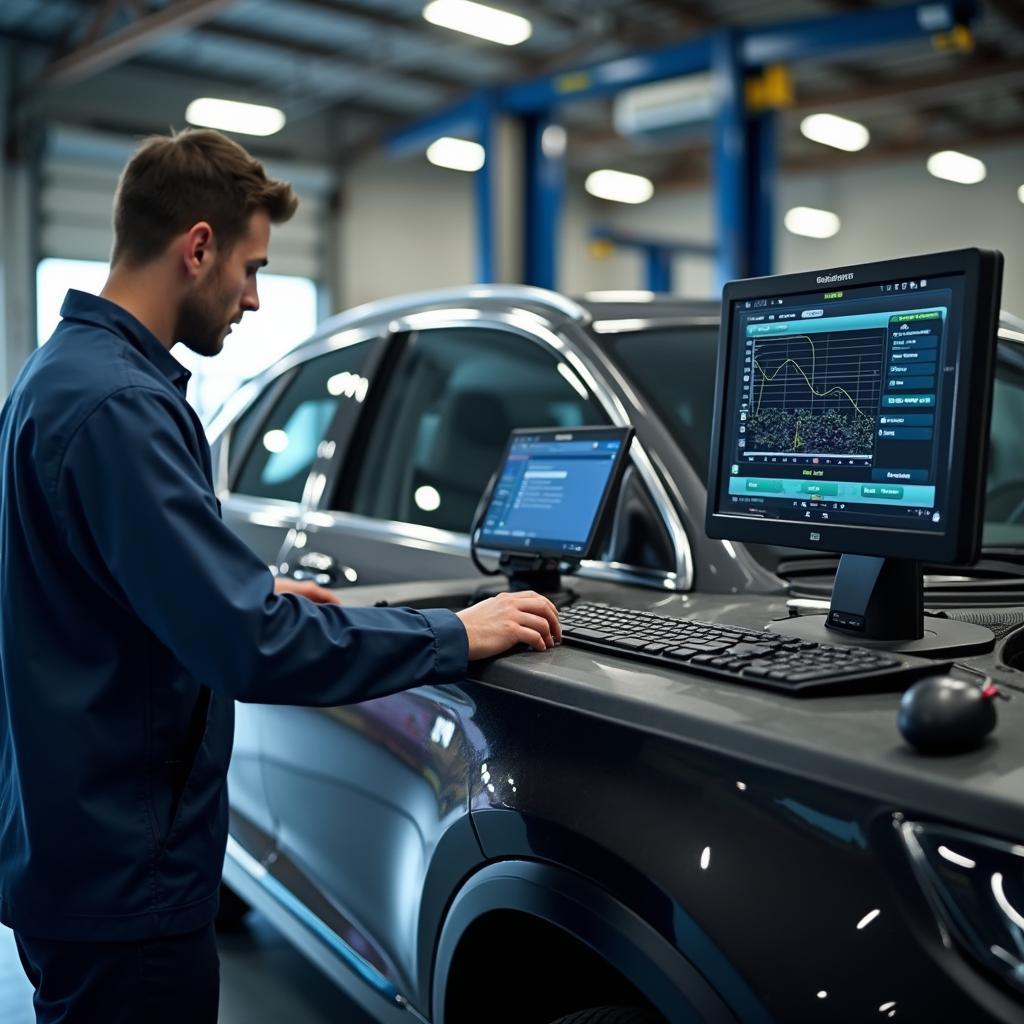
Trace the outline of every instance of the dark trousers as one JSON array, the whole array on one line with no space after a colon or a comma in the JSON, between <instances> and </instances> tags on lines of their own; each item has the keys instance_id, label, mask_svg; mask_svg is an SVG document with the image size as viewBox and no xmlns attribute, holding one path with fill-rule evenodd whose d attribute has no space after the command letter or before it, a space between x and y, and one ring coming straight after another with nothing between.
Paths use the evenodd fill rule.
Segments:
<instances>
[{"instance_id":1,"label":"dark trousers","mask_svg":"<svg viewBox=\"0 0 1024 1024\"><path fill-rule=\"evenodd\" d=\"M33 987L37 1024L216 1024L219 992L219 964L213 924L198 931L144 941L83 943L42 940L15 933L19 957Z\"/></svg>"}]
</instances>

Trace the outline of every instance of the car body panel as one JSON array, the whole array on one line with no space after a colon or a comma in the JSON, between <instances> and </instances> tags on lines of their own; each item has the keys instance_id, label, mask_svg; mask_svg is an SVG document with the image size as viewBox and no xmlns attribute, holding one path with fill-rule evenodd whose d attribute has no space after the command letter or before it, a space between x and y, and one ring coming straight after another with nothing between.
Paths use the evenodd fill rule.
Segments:
<instances>
[{"instance_id":1,"label":"car body panel","mask_svg":"<svg viewBox=\"0 0 1024 1024\"><path fill-rule=\"evenodd\" d=\"M947 822L1020 841L1024 834L1019 743L1009 741L1014 723L1024 735L1021 705L1010 705L1000 739L974 754L926 763L909 755L895 731L896 695L800 701L565 647L540 655L519 652L475 667L460 686L424 688L344 708L255 707L242 721L232 774L232 843L229 876L284 913L295 940L343 986L414 1018L442 1022L453 988L445 972L476 922L500 905L552 921L636 984L667 1020L859 1021L898 1014L903 1019L1003 1021L1024 1020L1020 999L946 941L913 877L896 831L900 818ZM368 437L378 429L389 380L420 330L490 327L566 361L612 422L636 426L630 478L636 503L616 511L665 534L668 556L661 568L614 561L620 538L611 532L603 561L584 565L574 585L589 599L755 628L816 603L786 600L785 583L750 546L705 538L703 479L615 357L608 339L640 325L679 325L680 335L716 320L717 307L694 303L583 304L535 289L483 286L375 303L328 321L317 336L237 395L211 425L218 489L227 522L277 570L339 588L345 602L459 606L485 579L471 576L468 533L356 514L349 503ZM366 401L350 406L327 427L300 501L280 504L231 492L232 430L244 410L309 359L355 339L379 338ZM1013 678L996 654L972 661L978 670ZM663 980L671 974L681 986L677 1003Z\"/></svg>"}]
</instances>

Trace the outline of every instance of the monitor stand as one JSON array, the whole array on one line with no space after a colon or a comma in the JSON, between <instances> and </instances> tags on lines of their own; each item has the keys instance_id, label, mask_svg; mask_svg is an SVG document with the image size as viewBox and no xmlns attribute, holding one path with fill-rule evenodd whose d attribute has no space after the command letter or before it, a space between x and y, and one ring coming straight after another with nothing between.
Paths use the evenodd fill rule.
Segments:
<instances>
[{"instance_id":1,"label":"monitor stand","mask_svg":"<svg viewBox=\"0 0 1024 1024\"><path fill-rule=\"evenodd\" d=\"M563 588L560 568L567 560L548 559L544 557L502 553L499 560L499 572L507 577L508 583L506 587L496 589L485 586L478 589L470 603L474 603L495 595L503 590L516 591L533 590L549 599L557 607L566 607L578 598L578 594L570 588ZM568 559L569 570L573 572L579 563Z\"/></svg>"},{"instance_id":2,"label":"monitor stand","mask_svg":"<svg viewBox=\"0 0 1024 1024\"><path fill-rule=\"evenodd\" d=\"M798 616L769 623L770 631L821 643L861 646L928 657L952 657L988 652L994 647L994 634L987 628L970 623L924 615L923 578L919 561L843 554L837 569L829 613L825 615Z\"/></svg>"}]
</instances>

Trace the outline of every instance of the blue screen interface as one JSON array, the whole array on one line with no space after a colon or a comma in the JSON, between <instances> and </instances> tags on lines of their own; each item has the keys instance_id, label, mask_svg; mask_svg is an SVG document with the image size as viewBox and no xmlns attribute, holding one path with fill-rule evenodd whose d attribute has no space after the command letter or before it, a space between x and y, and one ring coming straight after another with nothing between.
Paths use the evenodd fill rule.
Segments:
<instances>
[{"instance_id":1,"label":"blue screen interface","mask_svg":"<svg viewBox=\"0 0 1024 1024\"><path fill-rule=\"evenodd\" d=\"M722 514L864 527L913 529L941 534L949 501L947 478L964 288L962 274L949 275L798 295L735 301L732 312L732 353L726 425L727 464L719 507Z\"/></svg>"},{"instance_id":2,"label":"blue screen interface","mask_svg":"<svg viewBox=\"0 0 1024 1024\"><path fill-rule=\"evenodd\" d=\"M502 551L553 553L571 557L583 557L623 444L621 436L577 435L567 433L564 438L559 435L519 435L513 440L485 515L478 542L480 546Z\"/></svg>"}]
</instances>

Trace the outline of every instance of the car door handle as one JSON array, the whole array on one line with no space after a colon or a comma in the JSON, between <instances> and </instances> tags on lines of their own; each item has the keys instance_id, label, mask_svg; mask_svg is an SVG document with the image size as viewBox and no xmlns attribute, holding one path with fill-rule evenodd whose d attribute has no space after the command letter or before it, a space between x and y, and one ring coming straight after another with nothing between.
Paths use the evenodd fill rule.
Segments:
<instances>
[{"instance_id":1,"label":"car door handle","mask_svg":"<svg viewBox=\"0 0 1024 1024\"><path fill-rule=\"evenodd\" d=\"M289 578L299 581L309 580L320 586L337 588L355 583L358 579L358 575L352 567L339 565L334 558L324 553L309 551L300 556L296 565L285 573Z\"/></svg>"}]
</instances>

